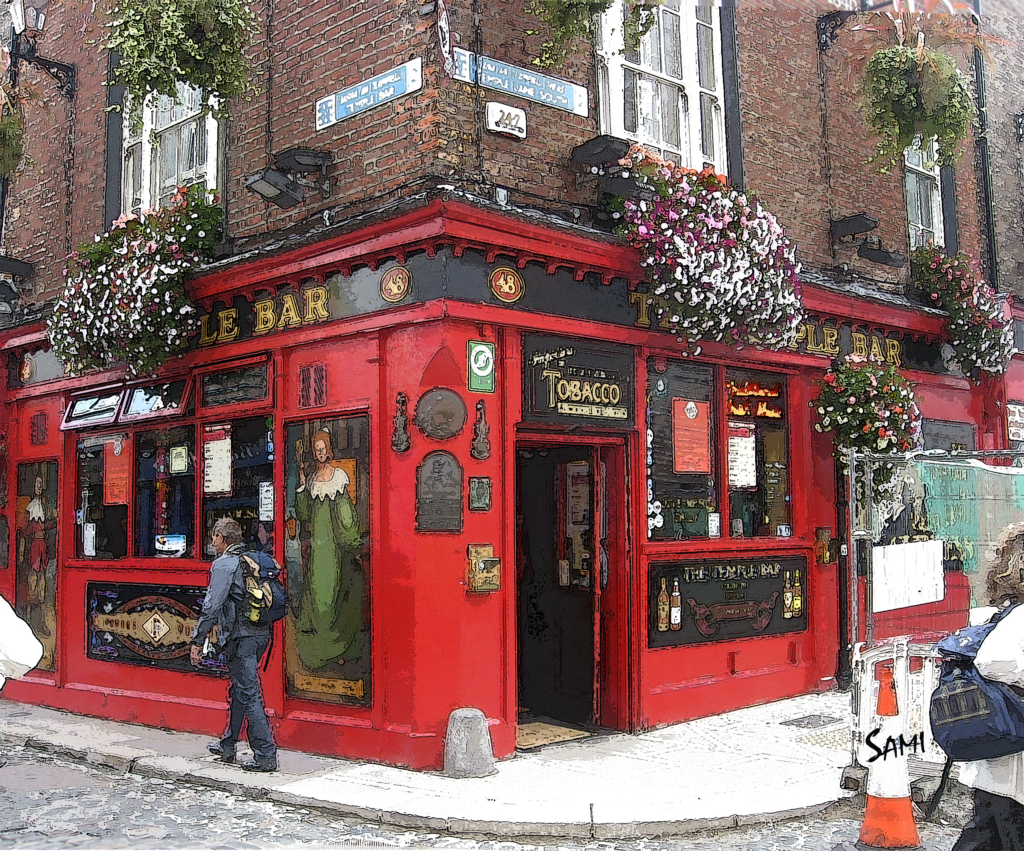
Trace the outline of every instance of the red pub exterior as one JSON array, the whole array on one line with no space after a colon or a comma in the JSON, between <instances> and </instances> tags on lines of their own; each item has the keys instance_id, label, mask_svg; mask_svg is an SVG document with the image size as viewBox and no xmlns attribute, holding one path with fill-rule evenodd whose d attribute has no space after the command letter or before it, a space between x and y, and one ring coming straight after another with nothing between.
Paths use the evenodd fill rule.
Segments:
<instances>
[{"instance_id":1,"label":"red pub exterior","mask_svg":"<svg viewBox=\"0 0 1024 851\"><path fill-rule=\"evenodd\" d=\"M395 37L382 5L404 22L402 54L423 55L424 89L382 109L391 119L309 131L315 99L391 69L397 54L321 41L334 60L354 50L365 66L349 77L324 70L292 42L307 32L294 21L276 51L298 93L283 114L260 101L239 107L235 128L275 123L279 141L328 149L353 175L339 219L329 198L298 212L272 210L240 185L269 140L236 133L223 180L233 252L201 269L188 285L203 321L187 350L149 377L129 378L122 370L65 376L36 313L0 335L9 375L0 392L0 587L42 638L46 651L38 670L4 690L13 699L152 726L216 734L225 720L225 670L213 656L194 670L187 653L210 566L208 528L218 516L236 516L250 545L271 552L286 569L291 611L276 629L262 683L279 746L426 769L442 767L447 719L456 708L477 707L488 717L495 756L509 757L525 717L631 732L832 687L849 675L849 570L841 492L831 438L814 430L817 385L832 359L853 352L894 363L915 383L929 448L1002 448L1008 444L1003 383L972 384L944 361L945 316L903 294L903 278L834 243L828 223L864 209L877 213L886 245L908 246L903 186L860 165L811 181L805 164L844 132L861 162L874 146L836 80L812 69L839 67L835 52L818 57L818 11L722 11L717 33L723 78L744 88L724 94L734 180L754 182L800 249L805 320L792 347L778 351L687 343L662 326L638 254L597 222L596 188L571 162L572 151L602 131L591 53L556 72L590 97L589 110L562 111L510 93L502 96L530 116L526 137L483 131L474 117L495 94L444 72L434 7L356 2L350 19L370 46ZM519 4L506 0L474 16L470 2L444 3L456 41L523 67L532 53L502 35ZM960 194L960 239L969 248L983 243L978 211ZM958 591L934 612L938 626L962 624L967 601ZM59 271L33 236L20 235L24 252L55 281ZM536 195L514 204L525 165L537 170ZM14 194L43 199L44 188L19 175ZM97 86L106 73L82 56L80 73ZM778 50L788 56L785 109L780 98ZM475 155L490 175L463 181ZM967 163L955 175L969 190L975 178ZM97 222L100 199L81 204ZM273 2L252 4L270 22Z\"/></svg>"}]
</instances>

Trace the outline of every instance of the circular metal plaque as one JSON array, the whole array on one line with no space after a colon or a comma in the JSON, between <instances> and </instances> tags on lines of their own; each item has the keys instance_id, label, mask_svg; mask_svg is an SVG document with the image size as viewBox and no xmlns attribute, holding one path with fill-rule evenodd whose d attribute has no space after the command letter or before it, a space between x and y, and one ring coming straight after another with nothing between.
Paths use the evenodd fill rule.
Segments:
<instances>
[{"instance_id":1,"label":"circular metal plaque","mask_svg":"<svg viewBox=\"0 0 1024 851\"><path fill-rule=\"evenodd\" d=\"M465 404L459 395L452 390L438 387L430 390L423 394L417 403L415 413L415 424L425 436L438 440L448 439L458 434L465 425L467 418L467 410Z\"/></svg>"}]
</instances>

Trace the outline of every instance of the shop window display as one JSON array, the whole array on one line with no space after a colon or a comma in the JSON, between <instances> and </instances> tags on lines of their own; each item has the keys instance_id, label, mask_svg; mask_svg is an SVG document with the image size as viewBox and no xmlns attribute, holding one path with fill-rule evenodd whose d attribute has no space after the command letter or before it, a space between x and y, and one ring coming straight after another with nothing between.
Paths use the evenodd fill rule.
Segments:
<instances>
[{"instance_id":1,"label":"shop window display","mask_svg":"<svg viewBox=\"0 0 1024 851\"><path fill-rule=\"evenodd\" d=\"M17 573L16 606L19 615L27 621L44 647L44 654L37 668L48 671L56 670L56 585L58 466L55 460L18 465L16 508L17 540Z\"/></svg>"},{"instance_id":2,"label":"shop window display","mask_svg":"<svg viewBox=\"0 0 1024 851\"><path fill-rule=\"evenodd\" d=\"M136 436L136 487L135 510L136 549L137 555L167 557L182 556L195 557L195 475L196 463L193 427L181 427L172 429L144 432Z\"/></svg>"},{"instance_id":3,"label":"shop window display","mask_svg":"<svg viewBox=\"0 0 1024 851\"><path fill-rule=\"evenodd\" d=\"M649 359L647 389L647 488L648 538L653 541L687 540L693 538L789 537L791 531L785 378L778 375L656 358Z\"/></svg>"},{"instance_id":4,"label":"shop window display","mask_svg":"<svg viewBox=\"0 0 1024 851\"><path fill-rule=\"evenodd\" d=\"M370 637L368 613L369 575L369 543L368 416L354 416L335 419L311 420L286 427L287 486L285 548L291 605L286 654L288 694L315 700L361 704L370 703Z\"/></svg>"}]
</instances>

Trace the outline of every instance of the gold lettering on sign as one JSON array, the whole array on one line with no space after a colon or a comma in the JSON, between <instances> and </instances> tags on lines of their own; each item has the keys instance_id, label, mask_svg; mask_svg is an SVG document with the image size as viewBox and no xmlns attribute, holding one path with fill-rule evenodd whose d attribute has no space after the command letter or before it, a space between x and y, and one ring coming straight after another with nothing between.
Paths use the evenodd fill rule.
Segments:
<instances>
[{"instance_id":1,"label":"gold lettering on sign","mask_svg":"<svg viewBox=\"0 0 1024 851\"><path fill-rule=\"evenodd\" d=\"M333 679L296 674L294 678L294 687L298 690L323 694L332 694L352 697L363 699L365 692L364 679L355 680Z\"/></svg>"},{"instance_id":2,"label":"gold lettering on sign","mask_svg":"<svg viewBox=\"0 0 1024 851\"><path fill-rule=\"evenodd\" d=\"M322 322L331 319L328 301L329 294L327 287L318 285L305 288L301 293L286 293L276 298L266 298L253 302L253 335L261 336L274 331Z\"/></svg>"},{"instance_id":3,"label":"gold lettering on sign","mask_svg":"<svg viewBox=\"0 0 1024 851\"><path fill-rule=\"evenodd\" d=\"M254 335L262 335L267 333L274 329L276 325L276 317L275 302L268 299L254 302Z\"/></svg>"},{"instance_id":4,"label":"gold lettering on sign","mask_svg":"<svg viewBox=\"0 0 1024 851\"><path fill-rule=\"evenodd\" d=\"M305 306L303 321L306 325L330 319L330 314L327 306L328 294L327 288L322 286L310 287L303 291Z\"/></svg>"},{"instance_id":5,"label":"gold lettering on sign","mask_svg":"<svg viewBox=\"0 0 1024 851\"><path fill-rule=\"evenodd\" d=\"M288 293L283 295L280 316L276 326L279 330L288 327L297 327L301 325L302 321L297 296L293 293Z\"/></svg>"}]
</instances>

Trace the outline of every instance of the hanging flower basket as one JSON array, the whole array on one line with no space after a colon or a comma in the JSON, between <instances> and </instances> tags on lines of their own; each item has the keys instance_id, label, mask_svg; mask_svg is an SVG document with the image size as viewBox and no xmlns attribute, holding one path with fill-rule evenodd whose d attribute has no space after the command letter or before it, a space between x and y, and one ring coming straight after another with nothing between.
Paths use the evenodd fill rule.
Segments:
<instances>
[{"instance_id":1,"label":"hanging flower basket","mask_svg":"<svg viewBox=\"0 0 1024 851\"><path fill-rule=\"evenodd\" d=\"M813 426L818 433L832 432L836 458L845 461L848 450L873 454L905 453L918 447L921 434L921 416L911 383L891 364L872 358L851 354L833 364L820 382L820 393L813 403L820 421ZM893 466L877 466L874 472L873 481L876 498L883 497L895 471Z\"/></svg>"},{"instance_id":2,"label":"hanging flower basket","mask_svg":"<svg viewBox=\"0 0 1024 851\"><path fill-rule=\"evenodd\" d=\"M878 50L867 63L862 90L865 118L879 139L872 161L878 163L882 171L887 171L902 161L903 153L919 136L921 150L927 150L934 140L937 144L939 165L953 165L960 157L960 147L967 134L973 115L973 104L965 78L951 57L936 50L899 45Z\"/></svg>"},{"instance_id":3,"label":"hanging flower basket","mask_svg":"<svg viewBox=\"0 0 1024 851\"><path fill-rule=\"evenodd\" d=\"M542 67L557 66L565 59L570 43L577 38L594 41L596 20L612 6L614 0L531 0L526 11L536 16L546 25L551 37L541 45L541 55L532 63ZM623 34L625 43L635 48L655 23L657 9L665 0L627 0L627 11L623 24ZM526 30L527 35L537 35L537 30Z\"/></svg>"},{"instance_id":4,"label":"hanging flower basket","mask_svg":"<svg viewBox=\"0 0 1024 851\"><path fill-rule=\"evenodd\" d=\"M739 346L748 344L779 349L793 342L803 316L798 269L794 249L775 217L753 197L730 188L724 178L707 169L701 172L680 168L658 158L636 145L619 163L623 177L635 177L640 190L650 190L652 198L625 198L619 202L620 233L639 251L652 286L652 311L678 335L692 341L711 340Z\"/></svg>"},{"instance_id":5,"label":"hanging flower basket","mask_svg":"<svg viewBox=\"0 0 1024 851\"><path fill-rule=\"evenodd\" d=\"M222 213L216 197L197 185L177 192L170 207L136 216L121 216L109 231L69 255L63 291L57 299L48 323L48 335L55 353L73 373L124 364L129 375L151 374L170 356L183 350L199 325L198 312L185 293L184 282L188 274L210 255L219 235Z\"/></svg>"},{"instance_id":6,"label":"hanging flower basket","mask_svg":"<svg viewBox=\"0 0 1024 851\"><path fill-rule=\"evenodd\" d=\"M956 364L965 375L976 378L981 371L997 375L1005 374L1013 349L1012 324L1007 321L994 292L981 278L979 263L963 251L949 257L933 245L916 249L911 256L912 284L920 290L931 304L949 313L948 330Z\"/></svg>"},{"instance_id":7,"label":"hanging flower basket","mask_svg":"<svg viewBox=\"0 0 1024 851\"><path fill-rule=\"evenodd\" d=\"M114 72L114 81L123 84L133 106L139 108L150 93L178 98L178 82L189 84L216 98L211 110L217 118L228 116L227 101L248 94L253 88L249 81L250 64L243 51L258 32L255 17L242 0L112 0L109 29L105 47L120 58Z\"/></svg>"}]
</instances>

